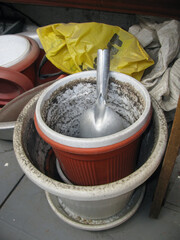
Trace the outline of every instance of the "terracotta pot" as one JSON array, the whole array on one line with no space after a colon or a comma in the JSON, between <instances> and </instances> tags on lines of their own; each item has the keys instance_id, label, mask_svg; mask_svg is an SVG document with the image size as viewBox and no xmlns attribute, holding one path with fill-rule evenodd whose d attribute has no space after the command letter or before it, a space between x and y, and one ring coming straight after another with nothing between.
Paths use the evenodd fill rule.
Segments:
<instances>
[{"instance_id":1,"label":"terracotta pot","mask_svg":"<svg viewBox=\"0 0 180 240\"><path fill-rule=\"evenodd\" d=\"M143 85L132 77L119 73L111 72L110 77L114 78L118 81L124 84L125 88L130 85L128 89L130 95L136 93L139 97L140 105L144 104L144 108L141 114L139 114L138 119L124 130L108 136L96 138L81 138L70 136L66 136L55 131L48 126L42 115L44 103L48 100L50 102L50 97L58 88L66 85L66 89L68 89L68 83L72 87L74 82L78 79L86 79L96 77L96 71L87 71L66 77L60 81L58 81L46 89L40 97L37 103L35 115L35 125L38 132L45 141L52 146L58 160L63 171L66 176L72 183L80 185L96 185L109 183L120 179L132 173L134 170L139 149L140 140L143 133L149 124L152 114L150 97L147 91ZM132 115L136 115L136 109L131 109ZM59 102L57 107L61 108L61 102ZM125 109L130 103L125 103ZM78 106L79 111L82 111L81 106ZM132 98L130 104L134 105ZM77 112L78 116L83 112ZM128 94L125 92L124 96Z\"/></svg>"}]
</instances>

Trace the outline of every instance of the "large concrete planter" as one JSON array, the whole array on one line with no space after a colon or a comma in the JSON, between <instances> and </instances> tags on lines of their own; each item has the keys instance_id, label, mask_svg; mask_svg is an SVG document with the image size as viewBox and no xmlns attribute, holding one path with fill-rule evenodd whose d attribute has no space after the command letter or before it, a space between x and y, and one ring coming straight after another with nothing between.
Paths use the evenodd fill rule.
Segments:
<instances>
[{"instance_id":1,"label":"large concrete planter","mask_svg":"<svg viewBox=\"0 0 180 240\"><path fill-rule=\"evenodd\" d=\"M158 104L154 100L152 101L153 111L153 117L151 125L144 135L141 148L137 169L132 173L123 179L107 184L95 186L80 186L63 183L61 179L55 177L55 158L50 157L51 147L40 138L36 131L34 124L34 115L36 104L40 94L38 94L28 103L18 117L14 131L14 137L13 141L14 145L14 150L19 164L22 169L29 179L41 188L45 190L48 201L54 212L64 221L78 228L89 230L101 230L114 227L129 219L135 212L138 208L142 200L143 194L139 194L136 202L130 210L128 210L130 201L137 192L140 186L152 175L159 165L163 156L165 150L167 139L167 127L164 115ZM122 216L125 208L127 209L126 214ZM50 161L44 161L50 158ZM69 215L70 212L74 214Z\"/></svg>"}]
</instances>

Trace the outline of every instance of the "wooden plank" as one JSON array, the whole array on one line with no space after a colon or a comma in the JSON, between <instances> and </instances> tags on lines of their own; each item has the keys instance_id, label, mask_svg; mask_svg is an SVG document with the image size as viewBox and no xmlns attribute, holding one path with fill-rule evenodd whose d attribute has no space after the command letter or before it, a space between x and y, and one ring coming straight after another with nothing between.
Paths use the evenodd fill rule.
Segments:
<instances>
[{"instance_id":1,"label":"wooden plank","mask_svg":"<svg viewBox=\"0 0 180 240\"><path fill-rule=\"evenodd\" d=\"M177 106L175 115L172 127L171 132L163 162L161 171L159 176L158 183L156 188L154 197L150 212L150 217L154 218L158 218L162 204L163 200L164 200L167 189L169 182L173 169L178 153L180 146L180 98L179 96L178 106Z\"/></svg>"}]
</instances>

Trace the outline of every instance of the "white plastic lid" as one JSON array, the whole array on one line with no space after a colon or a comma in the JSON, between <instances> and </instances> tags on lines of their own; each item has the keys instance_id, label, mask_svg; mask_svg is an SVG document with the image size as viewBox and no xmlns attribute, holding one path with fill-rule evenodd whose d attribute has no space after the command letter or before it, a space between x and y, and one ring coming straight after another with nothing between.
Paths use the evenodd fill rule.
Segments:
<instances>
[{"instance_id":1,"label":"white plastic lid","mask_svg":"<svg viewBox=\"0 0 180 240\"><path fill-rule=\"evenodd\" d=\"M5 67L10 67L18 63L24 59L27 55L29 53L30 49L31 46L29 41L25 38L21 36L15 35L3 35L1 36L0 37L0 66Z\"/></svg>"}]
</instances>

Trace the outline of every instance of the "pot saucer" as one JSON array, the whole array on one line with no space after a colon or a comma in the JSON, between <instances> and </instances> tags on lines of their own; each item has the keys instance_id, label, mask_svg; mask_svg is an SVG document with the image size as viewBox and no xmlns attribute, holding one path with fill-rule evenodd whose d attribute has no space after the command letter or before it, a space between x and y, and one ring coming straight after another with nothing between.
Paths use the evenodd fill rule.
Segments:
<instances>
[{"instance_id":1,"label":"pot saucer","mask_svg":"<svg viewBox=\"0 0 180 240\"><path fill-rule=\"evenodd\" d=\"M128 220L129 218L133 216L138 209L143 199L145 191L145 185L143 185L136 189L131 198L125 207L119 212L111 217L104 219L86 219L81 217L74 213L70 210L62 203L58 197L46 191L45 190L46 197L50 206L56 215L62 220L72 226L83 230L93 231L97 231L106 230L117 226Z\"/></svg>"}]
</instances>

